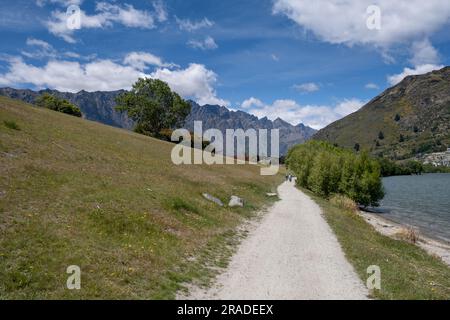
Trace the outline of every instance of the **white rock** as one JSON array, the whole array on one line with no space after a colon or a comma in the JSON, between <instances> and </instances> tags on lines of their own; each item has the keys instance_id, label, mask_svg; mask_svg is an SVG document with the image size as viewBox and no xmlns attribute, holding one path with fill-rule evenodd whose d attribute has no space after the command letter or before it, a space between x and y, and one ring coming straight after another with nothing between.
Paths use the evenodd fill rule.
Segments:
<instances>
[{"instance_id":1,"label":"white rock","mask_svg":"<svg viewBox=\"0 0 450 320\"><path fill-rule=\"evenodd\" d=\"M234 207L238 206L242 207L244 206L244 202L243 199L240 198L236 196L231 196L231 198L228 205L230 207Z\"/></svg>"},{"instance_id":2,"label":"white rock","mask_svg":"<svg viewBox=\"0 0 450 320\"><path fill-rule=\"evenodd\" d=\"M223 205L223 204L221 200L207 193L203 193L203 197L208 200L213 202L222 207Z\"/></svg>"}]
</instances>

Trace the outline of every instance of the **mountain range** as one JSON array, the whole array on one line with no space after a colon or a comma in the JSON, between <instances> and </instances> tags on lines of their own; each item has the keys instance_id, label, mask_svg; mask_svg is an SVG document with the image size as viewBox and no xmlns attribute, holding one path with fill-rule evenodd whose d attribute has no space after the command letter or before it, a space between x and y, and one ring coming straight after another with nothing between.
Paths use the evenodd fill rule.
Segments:
<instances>
[{"instance_id":1,"label":"mountain range","mask_svg":"<svg viewBox=\"0 0 450 320\"><path fill-rule=\"evenodd\" d=\"M385 157L395 160L401 160L415 158L420 158L427 154L444 151L450 146L450 66L423 75L409 76L398 84L388 89L364 106L360 110L333 123L316 133L312 139L324 140L342 147L361 149L365 149L377 156Z\"/></svg>"},{"instance_id":2,"label":"mountain range","mask_svg":"<svg viewBox=\"0 0 450 320\"><path fill-rule=\"evenodd\" d=\"M194 121L203 121L203 130L214 128L221 130L225 136L226 129L280 129L280 154L284 155L290 147L296 144L302 143L309 139L316 131L316 130L302 124L294 126L279 118L274 121L269 120L267 117L259 119L255 116L242 111L232 111L223 106L215 105L204 105L202 106L190 100L191 108L191 113L187 118L184 125L185 128L192 130ZM44 93L47 93L67 100L80 108L84 118L91 120L118 127L128 129L132 129L134 123L124 114L120 113L115 110L116 103L115 100L118 95L126 91L123 90L106 92L99 91L95 92L81 91L77 93L63 92L48 89L39 91L35 91L26 89L0 88L0 95L24 101L33 104L37 98Z\"/></svg>"}]
</instances>

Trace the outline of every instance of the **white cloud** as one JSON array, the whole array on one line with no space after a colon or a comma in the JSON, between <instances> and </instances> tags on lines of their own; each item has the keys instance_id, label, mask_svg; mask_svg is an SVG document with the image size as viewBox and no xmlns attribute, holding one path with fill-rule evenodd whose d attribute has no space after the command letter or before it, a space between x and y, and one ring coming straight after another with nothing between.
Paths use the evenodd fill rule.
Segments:
<instances>
[{"instance_id":1,"label":"white cloud","mask_svg":"<svg viewBox=\"0 0 450 320\"><path fill-rule=\"evenodd\" d=\"M203 18L202 20L198 21L192 21L188 19L180 19L177 17L175 17L180 30L191 32L195 31L199 29L211 27L215 24L207 18Z\"/></svg>"},{"instance_id":2,"label":"white cloud","mask_svg":"<svg viewBox=\"0 0 450 320\"><path fill-rule=\"evenodd\" d=\"M188 45L193 48L197 49L206 50L213 50L218 48L218 46L213 38L209 36L208 36L203 40L202 41L196 40L192 40L188 41Z\"/></svg>"},{"instance_id":3,"label":"white cloud","mask_svg":"<svg viewBox=\"0 0 450 320\"><path fill-rule=\"evenodd\" d=\"M271 54L271 56L272 60L278 62L280 60L278 56L275 54Z\"/></svg>"},{"instance_id":4,"label":"white cloud","mask_svg":"<svg viewBox=\"0 0 450 320\"><path fill-rule=\"evenodd\" d=\"M212 104L229 105L228 101L218 98L216 94L215 87L217 80L217 74L200 64L191 64L185 69L169 69L161 59L150 54L132 52L125 57L123 64L109 60L97 60L84 63L52 59L42 66L37 66L27 63L20 57L8 58L9 67L8 71L0 76L0 85L4 86L31 85L37 89L50 88L62 91L77 92L81 90L94 91L109 91L123 89L129 89L140 77L158 78L168 83L171 88L185 98L193 99L200 104ZM154 65L158 68L153 72L148 74L143 71L148 65Z\"/></svg>"},{"instance_id":5,"label":"white cloud","mask_svg":"<svg viewBox=\"0 0 450 320\"><path fill-rule=\"evenodd\" d=\"M259 99L251 98L242 103L241 107L250 113L260 118L267 116L269 119L274 120L278 117L292 124L304 123L304 124L316 129L320 129L333 122L347 115L356 111L364 105L364 102L358 99L347 99L342 101L334 106L308 105L299 105L296 101L287 99L274 101L271 105L264 104Z\"/></svg>"},{"instance_id":6,"label":"white cloud","mask_svg":"<svg viewBox=\"0 0 450 320\"><path fill-rule=\"evenodd\" d=\"M379 86L377 84L373 83L369 83L365 85L365 88L368 89L378 90L379 88Z\"/></svg>"},{"instance_id":7,"label":"white cloud","mask_svg":"<svg viewBox=\"0 0 450 320\"><path fill-rule=\"evenodd\" d=\"M63 57L86 60L91 60L95 58L95 55L82 56L76 52L68 51L60 52L53 47L52 45L45 41L39 39L33 38L28 38L26 42L28 48L21 51L22 56L33 59L57 59Z\"/></svg>"},{"instance_id":8,"label":"white cloud","mask_svg":"<svg viewBox=\"0 0 450 320\"><path fill-rule=\"evenodd\" d=\"M311 93L319 90L321 88L317 84L310 82L311 83L298 84L293 86L293 88L300 92L305 93Z\"/></svg>"},{"instance_id":9,"label":"white cloud","mask_svg":"<svg viewBox=\"0 0 450 320\"><path fill-rule=\"evenodd\" d=\"M153 6L156 14L156 17L159 22L163 22L167 20L168 18L168 14L164 3L160 0L153 2Z\"/></svg>"},{"instance_id":10,"label":"white cloud","mask_svg":"<svg viewBox=\"0 0 450 320\"><path fill-rule=\"evenodd\" d=\"M414 42L411 49L412 55L411 63L416 66L420 65L431 64L439 64L440 60L438 51L434 48L428 39L423 40Z\"/></svg>"},{"instance_id":11,"label":"white cloud","mask_svg":"<svg viewBox=\"0 0 450 320\"><path fill-rule=\"evenodd\" d=\"M256 98L252 97L242 102L241 107L241 108L246 109L248 109L252 107L259 107L259 108L264 106L264 103L260 100Z\"/></svg>"},{"instance_id":12,"label":"white cloud","mask_svg":"<svg viewBox=\"0 0 450 320\"><path fill-rule=\"evenodd\" d=\"M85 12L81 10L81 28L104 28L113 26L116 23L129 27L150 29L155 27L155 14L158 21L163 18L161 11L157 12L154 14L146 11L135 9L132 5L126 4L122 6L105 2L98 2L96 5L96 14L92 15L87 15ZM62 38L69 43L75 43L76 41L73 35L75 30L67 27L67 17L66 12L57 10L53 11L50 19L45 23L50 33L51 33Z\"/></svg>"},{"instance_id":13,"label":"white cloud","mask_svg":"<svg viewBox=\"0 0 450 320\"><path fill-rule=\"evenodd\" d=\"M83 0L36 0L36 4L41 7L47 4L48 3L56 4L68 7L68 6L73 5L78 5L82 4Z\"/></svg>"},{"instance_id":14,"label":"white cloud","mask_svg":"<svg viewBox=\"0 0 450 320\"><path fill-rule=\"evenodd\" d=\"M164 63L161 58L150 53L144 52L132 52L127 54L124 60L124 64L134 67L135 69L143 71L149 66L168 67L172 67L176 65L169 63Z\"/></svg>"},{"instance_id":15,"label":"white cloud","mask_svg":"<svg viewBox=\"0 0 450 320\"><path fill-rule=\"evenodd\" d=\"M413 68L404 68L403 72L402 72L398 74L388 76L388 83L391 85L395 85L399 83L406 77L412 75L419 75L431 72L432 71L441 69L445 66L442 65L426 64L422 65L420 65Z\"/></svg>"},{"instance_id":16,"label":"white cloud","mask_svg":"<svg viewBox=\"0 0 450 320\"><path fill-rule=\"evenodd\" d=\"M217 81L217 76L213 71L209 70L203 65L194 63L189 65L189 67L185 69L173 70L166 68L161 68L152 73L151 77L160 79L168 83L170 87L181 95L188 98L192 98L200 104L217 104L226 106L229 105L229 101L218 98L214 87Z\"/></svg>"},{"instance_id":17,"label":"white cloud","mask_svg":"<svg viewBox=\"0 0 450 320\"><path fill-rule=\"evenodd\" d=\"M123 66L115 63L109 60L99 60L83 64L78 62L55 60L49 61L46 65L39 67L26 63L20 58L14 58L9 61L9 71L5 74L0 74L0 84L5 85L31 84L37 88L50 88L62 91L77 92L84 89L89 91L104 90L116 90L125 88L128 89L140 77L145 76L142 72L130 66Z\"/></svg>"},{"instance_id":18,"label":"white cloud","mask_svg":"<svg viewBox=\"0 0 450 320\"><path fill-rule=\"evenodd\" d=\"M305 29L311 31L320 39L330 43L351 45L358 44L371 44L385 48L397 43L420 39L428 36L448 24L450 16L450 2L439 0L411 0L407 2L387 0L325 0L321 1L299 0L274 0L273 10L274 14L284 14ZM366 23L368 17L367 8L375 3L381 10L381 30L370 30Z\"/></svg>"}]
</instances>

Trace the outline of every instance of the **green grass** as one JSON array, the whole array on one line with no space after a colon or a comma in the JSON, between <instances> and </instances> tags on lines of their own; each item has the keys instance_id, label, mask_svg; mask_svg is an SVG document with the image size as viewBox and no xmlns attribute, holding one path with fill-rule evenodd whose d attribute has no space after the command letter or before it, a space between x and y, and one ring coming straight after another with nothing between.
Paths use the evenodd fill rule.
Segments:
<instances>
[{"instance_id":1,"label":"green grass","mask_svg":"<svg viewBox=\"0 0 450 320\"><path fill-rule=\"evenodd\" d=\"M374 298L381 299L450 299L450 268L437 258L430 255L420 248L404 241L392 239L380 234L360 216L350 210L341 208L320 197L314 195L310 192L303 190L320 205L329 224L335 233L348 259L352 264L365 285L368 277L367 268L371 265L378 265L381 270L381 290L375 290L370 293Z\"/></svg>"},{"instance_id":2,"label":"green grass","mask_svg":"<svg viewBox=\"0 0 450 320\"><path fill-rule=\"evenodd\" d=\"M190 166L174 166L170 159L172 144L123 130L99 124L5 98L0 98L0 123L7 121L20 124L20 131L0 125L0 299L90 299L94 298L159 299L174 298L177 290L182 289L183 283L192 281L207 282L215 271L207 267L225 265L237 238L236 229L244 221L269 202L266 192L272 192L283 178L279 176L268 177L260 176L259 167L247 165L221 166L194 165ZM232 194L245 198L245 208L219 207L203 198L205 191L227 202ZM66 290L66 267L77 264L81 269L81 290Z\"/></svg>"},{"instance_id":3,"label":"green grass","mask_svg":"<svg viewBox=\"0 0 450 320\"><path fill-rule=\"evenodd\" d=\"M3 122L6 127L13 130L20 130L20 128L15 121L11 121L5 120Z\"/></svg>"}]
</instances>

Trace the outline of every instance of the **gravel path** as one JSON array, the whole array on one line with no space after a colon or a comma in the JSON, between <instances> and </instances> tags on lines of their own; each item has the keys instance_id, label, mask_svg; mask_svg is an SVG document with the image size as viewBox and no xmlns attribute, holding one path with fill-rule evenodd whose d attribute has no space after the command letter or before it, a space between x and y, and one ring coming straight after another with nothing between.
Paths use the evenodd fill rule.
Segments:
<instances>
[{"instance_id":1,"label":"gravel path","mask_svg":"<svg viewBox=\"0 0 450 320\"><path fill-rule=\"evenodd\" d=\"M258 225L241 244L233 257L227 270L217 277L215 284L208 290L193 288L188 299L345 299L367 299L368 292L345 257L343 252L335 236L321 214L321 210L316 203L296 188L293 183L285 182L277 189L281 200L274 205Z\"/></svg>"}]
</instances>

